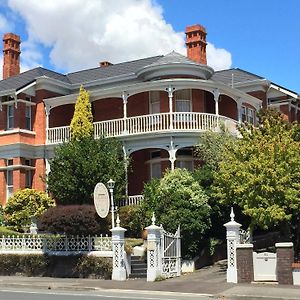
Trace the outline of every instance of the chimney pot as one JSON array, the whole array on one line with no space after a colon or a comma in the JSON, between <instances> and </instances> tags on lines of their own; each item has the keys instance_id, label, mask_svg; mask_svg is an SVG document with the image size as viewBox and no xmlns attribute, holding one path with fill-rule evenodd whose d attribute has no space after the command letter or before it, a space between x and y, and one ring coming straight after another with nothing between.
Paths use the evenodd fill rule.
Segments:
<instances>
[{"instance_id":1,"label":"chimney pot","mask_svg":"<svg viewBox=\"0 0 300 300\"><path fill-rule=\"evenodd\" d=\"M13 33L6 33L3 37L3 79L7 79L11 76L16 75L20 73L20 45L21 41L19 36Z\"/></svg>"},{"instance_id":2,"label":"chimney pot","mask_svg":"<svg viewBox=\"0 0 300 300\"><path fill-rule=\"evenodd\" d=\"M189 26L186 27L186 37L187 57L190 59L198 63L203 64L207 64L206 53L206 44L207 46L206 39L206 29L202 25L196 24L195 25Z\"/></svg>"},{"instance_id":3,"label":"chimney pot","mask_svg":"<svg viewBox=\"0 0 300 300\"><path fill-rule=\"evenodd\" d=\"M103 61L99 63L99 66L102 67L107 67L111 65L114 65L110 62L107 61Z\"/></svg>"}]
</instances>

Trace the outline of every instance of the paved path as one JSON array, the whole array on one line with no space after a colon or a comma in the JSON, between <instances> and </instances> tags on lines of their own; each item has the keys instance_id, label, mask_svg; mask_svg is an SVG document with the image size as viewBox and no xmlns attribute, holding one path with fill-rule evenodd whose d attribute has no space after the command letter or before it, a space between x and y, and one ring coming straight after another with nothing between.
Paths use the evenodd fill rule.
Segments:
<instances>
[{"instance_id":1,"label":"paved path","mask_svg":"<svg viewBox=\"0 0 300 300\"><path fill-rule=\"evenodd\" d=\"M90 279L51 278L39 277L34 278L17 276L0 276L0 289L12 288L48 289L52 290L85 291L101 290L128 293L134 291L144 291L150 295L154 295L157 291L160 295L164 292L174 292L173 296L179 293L196 294L202 297L210 297L214 299L262 299L266 300L273 299L296 299L300 300L300 286L288 286L273 284L230 284L225 281L226 271L224 262L221 262L212 267L203 268L191 274L183 275L183 276L158 282L148 282L144 279L129 280L120 282L108 280Z\"/></svg>"}]
</instances>

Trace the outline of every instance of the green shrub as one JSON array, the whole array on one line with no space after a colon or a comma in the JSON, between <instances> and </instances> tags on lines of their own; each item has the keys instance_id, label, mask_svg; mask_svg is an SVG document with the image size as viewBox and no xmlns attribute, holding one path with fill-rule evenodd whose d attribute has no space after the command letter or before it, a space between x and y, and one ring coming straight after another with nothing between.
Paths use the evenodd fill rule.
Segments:
<instances>
[{"instance_id":1,"label":"green shrub","mask_svg":"<svg viewBox=\"0 0 300 300\"><path fill-rule=\"evenodd\" d=\"M0 254L0 263L1 267L0 272L1 275L15 275L20 273L27 276L43 276L47 269L48 264L47 257L41 254L21 254L23 255L15 254Z\"/></svg>"},{"instance_id":2,"label":"green shrub","mask_svg":"<svg viewBox=\"0 0 300 300\"><path fill-rule=\"evenodd\" d=\"M100 278L109 279L111 278L112 270L112 260L108 258L97 257L91 256L82 256L78 261L77 265L75 267L74 271L82 278L89 278L87 277Z\"/></svg>"},{"instance_id":3,"label":"green shrub","mask_svg":"<svg viewBox=\"0 0 300 300\"><path fill-rule=\"evenodd\" d=\"M40 230L45 231L50 233L59 234L63 233L67 235L86 235L107 234L109 225L108 218L104 219L100 218L97 214L93 205L61 205L48 209L39 219L38 226Z\"/></svg>"},{"instance_id":4,"label":"green shrub","mask_svg":"<svg viewBox=\"0 0 300 300\"><path fill-rule=\"evenodd\" d=\"M4 221L4 216L3 207L0 203L0 226L2 226Z\"/></svg>"},{"instance_id":5,"label":"green shrub","mask_svg":"<svg viewBox=\"0 0 300 300\"><path fill-rule=\"evenodd\" d=\"M143 226L149 226L151 222L152 211L155 213L156 220L156 224L162 224L165 230L175 233L179 224L181 226L182 246L182 256L186 258L193 258L198 252L201 246L201 242L211 225L210 216L211 209L208 203L208 197L197 180L193 177L192 173L185 169L176 169L173 171L168 170L160 181L156 179L151 181L145 186L144 193L145 198L140 207L140 219L144 222Z\"/></svg>"},{"instance_id":6,"label":"green shrub","mask_svg":"<svg viewBox=\"0 0 300 300\"><path fill-rule=\"evenodd\" d=\"M21 233L11 230L10 228L2 226L0 226L0 236L7 236L18 235Z\"/></svg>"},{"instance_id":7,"label":"green shrub","mask_svg":"<svg viewBox=\"0 0 300 300\"><path fill-rule=\"evenodd\" d=\"M126 237L130 237L137 238L141 237L141 233L144 228L143 227L139 212L139 207L137 206L124 206L119 208L119 215L121 223L121 226L126 229L127 229L126 233Z\"/></svg>"},{"instance_id":8,"label":"green shrub","mask_svg":"<svg viewBox=\"0 0 300 300\"><path fill-rule=\"evenodd\" d=\"M4 216L6 224L11 227L15 230L20 231L28 230L30 226L32 217L38 217L45 211L50 207L54 206L55 204L54 200L49 197L46 193L32 189L24 189L18 191L9 199L5 208L4 209Z\"/></svg>"}]
</instances>

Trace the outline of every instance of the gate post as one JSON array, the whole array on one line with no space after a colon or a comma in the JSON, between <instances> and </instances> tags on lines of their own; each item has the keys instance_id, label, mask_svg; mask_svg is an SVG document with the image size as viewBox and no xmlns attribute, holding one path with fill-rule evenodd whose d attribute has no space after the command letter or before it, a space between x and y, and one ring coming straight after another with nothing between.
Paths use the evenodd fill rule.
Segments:
<instances>
[{"instance_id":1,"label":"gate post","mask_svg":"<svg viewBox=\"0 0 300 300\"><path fill-rule=\"evenodd\" d=\"M126 230L125 228L120 227L120 223L119 216L118 214L116 222L117 226L111 229L112 235L112 241L113 259L113 263L112 280L122 281L126 280L126 272L124 258L125 253L124 248L124 234Z\"/></svg>"},{"instance_id":2,"label":"gate post","mask_svg":"<svg viewBox=\"0 0 300 300\"><path fill-rule=\"evenodd\" d=\"M226 227L227 251L227 282L230 282L237 283L237 274L236 245L240 243L240 235L239 235L241 224L237 223L234 219L235 214L234 216L233 208L231 208L231 214L230 212L231 221L223 225Z\"/></svg>"},{"instance_id":3,"label":"gate post","mask_svg":"<svg viewBox=\"0 0 300 300\"><path fill-rule=\"evenodd\" d=\"M293 243L291 242L287 242L285 243L276 243L275 245L276 249L277 263L277 276L278 284L288 284L292 285L293 283L292 263L294 262L294 254Z\"/></svg>"},{"instance_id":4,"label":"gate post","mask_svg":"<svg viewBox=\"0 0 300 300\"><path fill-rule=\"evenodd\" d=\"M156 278L162 274L161 249L160 239L161 237L161 229L159 226L155 225L155 217L153 212L152 223L153 224L147 227L146 226L147 234L147 281L155 281Z\"/></svg>"}]
</instances>

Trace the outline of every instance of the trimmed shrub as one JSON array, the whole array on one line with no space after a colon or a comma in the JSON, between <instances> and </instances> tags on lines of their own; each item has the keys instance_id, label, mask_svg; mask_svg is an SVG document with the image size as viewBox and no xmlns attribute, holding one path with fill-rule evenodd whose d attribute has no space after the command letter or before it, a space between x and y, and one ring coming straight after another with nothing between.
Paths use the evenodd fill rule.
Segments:
<instances>
[{"instance_id":1,"label":"trimmed shrub","mask_svg":"<svg viewBox=\"0 0 300 300\"><path fill-rule=\"evenodd\" d=\"M1 275L15 275L19 273L28 276L43 276L47 269L48 263L47 256L40 254L26 254L22 255L16 254L0 254L0 263L1 267L0 272Z\"/></svg>"},{"instance_id":2,"label":"trimmed shrub","mask_svg":"<svg viewBox=\"0 0 300 300\"><path fill-rule=\"evenodd\" d=\"M0 275L3 276L12 275L39 276L61 277L78 278L76 277L85 278L102 278L107 279L111 278L112 270L112 262L111 258L102 258L90 256L75 255L69 256L49 256L45 254L0 254Z\"/></svg>"},{"instance_id":3,"label":"trimmed shrub","mask_svg":"<svg viewBox=\"0 0 300 300\"><path fill-rule=\"evenodd\" d=\"M88 235L107 234L109 225L108 218L102 219L98 216L93 205L62 205L60 206L54 207L47 210L39 219L38 226L41 231L45 231L51 233L57 234L76 235Z\"/></svg>"},{"instance_id":4,"label":"trimmed shrub","mask_svg":"<svg viewBox=\"0 0 300 300\"><path fill-rule=\"evenodd\" d=\"M111 278L112 270L112 260L109 258L98 257L90 256L83 256L78 260L77 264L74 269L75 273L81 278L100 278L109 279Z\"/></svg>"},{"instance_id":5,"label":"trimmed shrub","mask_svg":"<svg viewBox=\"0 0 300 300\"><path fill-rule=\"evenodd\" d=\"M54 200L47 195L46 193L32 189L24 189L18 191L9 199L5 208L4 209L4 216L6 224L13 229L21 232L29 229L31 222L32 217L38 217L46 210L50 207L53 207L55 204Z\"/></svg>"}]
</instances>

